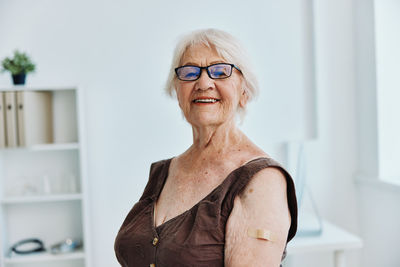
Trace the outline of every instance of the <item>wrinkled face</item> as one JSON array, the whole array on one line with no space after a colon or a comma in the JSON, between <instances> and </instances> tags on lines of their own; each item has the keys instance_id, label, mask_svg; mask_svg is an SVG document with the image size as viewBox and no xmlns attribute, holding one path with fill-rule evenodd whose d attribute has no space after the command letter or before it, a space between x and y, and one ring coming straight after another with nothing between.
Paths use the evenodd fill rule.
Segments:
<instances>
[{"instance_id":1,"label":"wrinkled face","mask_svg":"<svg viewBox=\"0 0 400 267\"><path fill-rule=\"evenodd\" d=\"M247 97L242 88L242 78L241 74L237 69L233 68L231 76L225 79L212 79L207 75L207 71L203 68L200 78L194 81L184 81L176 80L176 91L179 105L182 110L187 121L194 126L217 126L229 121L234 120L238 106L244 107L246 103ZM181 66L186 65L193 65L202 67L217 63L234 63L232 62L227 62L217 54L216 50L202 45L197 45L187 50L181 61Z\"/></svg>"}]
</instances>

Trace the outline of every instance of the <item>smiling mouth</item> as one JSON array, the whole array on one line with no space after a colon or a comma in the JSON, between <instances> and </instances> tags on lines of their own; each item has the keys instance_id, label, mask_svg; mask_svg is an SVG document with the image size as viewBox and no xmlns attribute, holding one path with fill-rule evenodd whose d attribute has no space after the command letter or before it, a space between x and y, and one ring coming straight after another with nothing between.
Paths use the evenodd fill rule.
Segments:
<instances>
[{"instance_id":1,"label":"smiling mouth","mask_svg":"<svg viewBox=\"0 0 400 267\"><path fill-rule=\"evenodd\" d=\"M196 103L214 103L219 101L219 99L209 98L205 99L207 98L203 99L195 99L191 102Z\"/></svg>"}]
</instances>

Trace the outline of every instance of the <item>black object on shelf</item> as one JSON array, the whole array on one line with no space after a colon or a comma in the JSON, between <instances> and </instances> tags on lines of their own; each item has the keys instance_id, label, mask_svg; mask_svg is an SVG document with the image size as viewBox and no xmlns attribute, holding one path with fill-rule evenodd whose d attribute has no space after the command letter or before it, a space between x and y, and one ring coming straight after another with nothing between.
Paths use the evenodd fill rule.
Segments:
<instances>
[{"instance_id":1,"label":"black object on shelf","mask_svg":"<svg viewBox=\"0 0 400 267\"><path fill-rule=\"evenodd\" d=\"M29 254L34 253L41 252L45 251L44 245L42 241L40 239L34 238L29 238L20 241L14 244L10 249L11 251L16 253L19 254ZM25 246L29 247L28 249L24 249L21 247L27 247Z\"/></svg>"}]
</instances>

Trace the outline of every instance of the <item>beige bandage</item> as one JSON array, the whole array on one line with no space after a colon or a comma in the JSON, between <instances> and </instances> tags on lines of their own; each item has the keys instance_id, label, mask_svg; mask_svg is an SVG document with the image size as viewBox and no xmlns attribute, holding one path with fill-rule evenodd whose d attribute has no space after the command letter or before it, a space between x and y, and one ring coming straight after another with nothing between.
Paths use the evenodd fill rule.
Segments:
<instances>
[{"instance_id":1,"label":"beige bandage","mask_svg":"<svg viewBox=\"0 0 400 267\"><path fill-rule=\"evenodd\" d=\"M265 240L269 241L273 241L273 238L271 232L267 230L261 229L257 229L249 228L247 232L248 236L253 238Z\"/></svg>"}]
</instances>

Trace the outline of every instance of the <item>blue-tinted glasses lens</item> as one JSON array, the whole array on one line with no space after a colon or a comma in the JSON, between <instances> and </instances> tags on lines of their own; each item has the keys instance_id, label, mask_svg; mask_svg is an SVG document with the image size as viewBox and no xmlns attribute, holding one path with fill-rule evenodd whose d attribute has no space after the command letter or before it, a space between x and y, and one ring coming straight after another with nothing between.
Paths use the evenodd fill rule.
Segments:
<instances>
[{"instance_id":1,"label":"blue-tinted glasses lens","mask_svg":"<svg viewBox=\"0 0 400 267\"><path fill-rule=\"evenodd\" d=\"M209 75L210 73L211 78L217 79L221 79L226 78L230 76L232 71L232 66L228 64L216 64L208 67Z\"/></svg>"},{"instance_id":2,"label":"blue-tinted glasses lens","mask_svg":"<svg viewBox=\"0 0 400 267\"><path fill-rule=\"evenodd\" d=\"M182 80L189 81L198 79L200 75L201 71L202 70L198 67L194 66L182 66L184 67L177 68L176 72L179 79Z\"/></svg>"}]
</instances>

